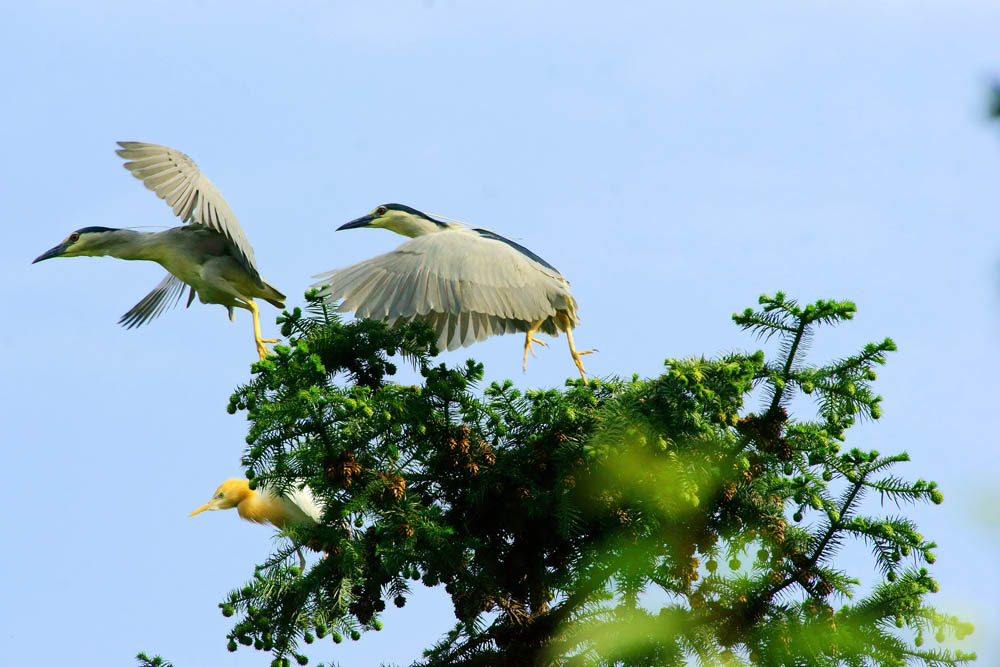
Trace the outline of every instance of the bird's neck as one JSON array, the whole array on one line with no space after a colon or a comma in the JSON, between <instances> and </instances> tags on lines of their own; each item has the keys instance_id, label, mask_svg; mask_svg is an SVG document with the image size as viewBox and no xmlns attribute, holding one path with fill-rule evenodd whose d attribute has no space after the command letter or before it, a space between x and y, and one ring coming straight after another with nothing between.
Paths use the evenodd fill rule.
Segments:
<instances>
[{"instance_id":1,"label":"bird's neck","mask_svg":"<svg viewBox=\"0 0 1000 667\"><path fill-rule=\"evenodd\" d=\"M405 218L391 220L385 227L399 234L412 238L443 231L449 229L450 225L433 221L428 219L416 216L406 216Z\"/></svg>"},{"instance_id":2,"label":"bird's neck","mask_svg":"<svg viewBox=\"0 0 1000 667\"><path fill-rule=\"evenodd\" d=\"M100 247L95 248L94 255L109 255L117 258L129 260L144 260L159 261L163 255L164 243L160 233L140 232L133 230L122 229L104 233Z\"/></svg>"},{"instance_id":3,"label":"bird's neck","mask_svg":"<svg viewBox=\"0 0 1000 667\"><path fill-rule=\"evenodd\" d=\"M261 523L270 522L281 530L285 524L279 519L281 515L274 498L269 494L262 494L248 488L237 506L237 510L240 517L246 520Z\"/></svg>"}]
</instances>

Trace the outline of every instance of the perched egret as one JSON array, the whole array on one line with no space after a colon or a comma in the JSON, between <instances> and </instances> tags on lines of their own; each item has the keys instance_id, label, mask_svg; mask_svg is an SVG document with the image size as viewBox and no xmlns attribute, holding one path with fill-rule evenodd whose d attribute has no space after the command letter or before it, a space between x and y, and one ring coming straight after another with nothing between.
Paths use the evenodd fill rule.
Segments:
<instances>
[{"instance_id":1,"label":"perched egret","mask_svg":"<svg viewBox=\"0 0 1000 667\"><path fill-rule=\"evenodd\" d=\"M533 335L539 331L554 336L564 330L573 360L586 383L581 356L594 350L576 351L571 331L578 324L577 304L569 289L569 284L552 265L519 244L490 231L442 221L402 204L383 204L366 215L340 226L338 230L367 227L384 228L411 238L395 250L346 267L315 276L322 279L315 284L329 302L343 300L337 310L354 312L360 318L382 319L393 325L415 320L427 320L439 335L438 347L451 350L504 333L525 333L523 368L534 343L546 345Z\"/></svg>"},{"instance_id":2,"label":"perched egret","mask_svg":"<svg viewBox=\"0 0 1000 667\"><path fill-rule=\"evenodd\" d=\"M287 495L280 495L262 485L256 490L250 489L248 480L232 478L222 483L214 493L212 499L192 512L189 516L193 517L201 512L236 508L240 517L246 520L261 523L269 522L280 530L284 530L290 525L296 523L308 523L315 524L321 521L323 510L308 486L290 488ZM305 572L305 558L300 548L298 552L301 570Z\"/></svg>"},{"instance_id":3,"label":"perched egret","mask_svg":"<svg viewBox=\"0 0 1000 667\"><path fill-rule=\"evenodd\" d=\"M156 261L169 273L152 291L120 318L119 323L131 328L150 321L179 300L186 285L190 287L187 305L191 304L196 294L202 303L220 304L226 307L232 321L235 307L247 309L252 313L255 344L261 360L269 353L264 343L277 341L262 339L256 298L262 298L278 308L283 308L285 296L260 278L253 251L237 219L220 193L187 155L165 146L138 142L119 142L117 154L126 159L125 167L170 206L178 217L187 224L156 233L94 226L78 229L56 246L36 258L34 262L59 257L110 255L121 259Z\"/></svg>"},{"instance_id":4,"label":"perched egret","mask_svg":"<svg viewBox=\"0 0 1000 667\"><path fill-rule=\"evenodd\" d=\"M320 523L323 510L308 486L288 489L288 495L279 495L266 486L261 486L256 490L250 489L248 480L235 478L224 481L214 493L212 499L193 511L189 516L194 516L205 511L223 510L236 508L240 517L246 520L261 523L268 522L281 530L294 523Z\"/></svg>"}]
</instances>

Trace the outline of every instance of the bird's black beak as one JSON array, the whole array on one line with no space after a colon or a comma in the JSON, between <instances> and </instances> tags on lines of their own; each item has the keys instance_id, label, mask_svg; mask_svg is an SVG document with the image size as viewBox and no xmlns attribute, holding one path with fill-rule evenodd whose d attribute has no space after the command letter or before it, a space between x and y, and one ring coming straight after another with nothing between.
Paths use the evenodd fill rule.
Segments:
<instances>
[{"instance_id":1,"label":"bird's black beak","mask_svg":"<svg viewBox=\"0 0 1000 667\"><path fill-rule=\"evenodd\" d=\"M335 231L365 227L369 225L376 217L370 214L358 218L342 225Z\"/></svg>"},{"instance_id":2,"label":"bird's black beak","mask_svg":"<svg viewBox=\"0 0 1000 667\"><path fill-rule=\"evenodd\" d=\"M64 242L54 247L37 257L32 263L36 263L48 259L60 256L66 251L68 244Z\"/></svg>"}]
</instances>

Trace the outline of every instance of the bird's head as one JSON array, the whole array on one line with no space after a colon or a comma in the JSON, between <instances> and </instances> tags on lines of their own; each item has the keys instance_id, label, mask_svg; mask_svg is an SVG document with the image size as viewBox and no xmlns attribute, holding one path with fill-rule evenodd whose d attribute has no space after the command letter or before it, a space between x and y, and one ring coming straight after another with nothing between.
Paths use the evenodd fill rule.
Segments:
<instances>
[{"instance_id":1,"label":"bird's head","mask_svg":"<svg viewBox=\"0 0 1000 667\"><path fill-rule=\"evenodd\" d=\"M118 239L114 233L122 230L106 227L92 226L76 230L59 244L36 258L33 263L56 257L90 256L105 255L107 247Z\"/></svg>"},{"instance_id":2,"label":"bird's head","mask_svg":"<svg viewBox=\"0 0 1000 667\"><path fill-rule=\"evenodd\" d=\"M219 486L213 495L212 499L192 512L189 516L193 516L204 511L209 511L230 509L235 507L242 501L251 495L253 492L249 487L249 482L244 479L228 479Z\"/></svg>"},{"instance_id":3,"label":"bird's head","mask_svg":"<svg viewBox=\"0 0 1000 667\"><path fill-rule=\"evenodd\" d=\"M381 205L365 215L340 226L338 230L352 229L366 227L388 229L404 236L415 237L444 230L450 226L446 223L435 219L420 211L401 204L390 203Z\"/></svg>"}]
</instances>

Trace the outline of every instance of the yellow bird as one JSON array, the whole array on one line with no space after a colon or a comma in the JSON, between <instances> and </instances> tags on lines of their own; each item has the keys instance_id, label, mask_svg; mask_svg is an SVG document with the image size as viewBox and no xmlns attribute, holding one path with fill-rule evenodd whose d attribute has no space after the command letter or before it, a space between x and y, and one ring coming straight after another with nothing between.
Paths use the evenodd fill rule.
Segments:
<instances>
[{"instance_id":1,"label":"yellow bird","mask_svg":"<svg viewBox=\"0 0 1000 667\"><path fill-rule=\"evenodd\" d=\"M236 508L240 517L246 520L261 523L269 522L282 531L292 523L320 523L323 511L322 506L316 499L308 486L290 489L287 496L281 496L264 485L255 490L250 489L248 480L235 478L224 481L214 493L212 499L192 512L189 516L193 516L205 511L222 510Z\"/></svg>"},{"instance_id":2,"label":"yellow bird","mask_svg":"<svg viewBox=\"0 0 1000 667\"><path fill-rule=\"evenodd\" d=\"M288 489L288 495L280 495L262 484L257 490L250 489L248 480L232 478L222 483L214 493L212 499L192 512L189 516L193 517L201 512L236 508L240 517L246 520L261 523L270 523L280 530L284 530L290 525L296 523L305 523L316 524L321 521L323 508L308 486ZM305 571L305 558L299 549L300 569Z\"/></svg>"}]
</instances>

